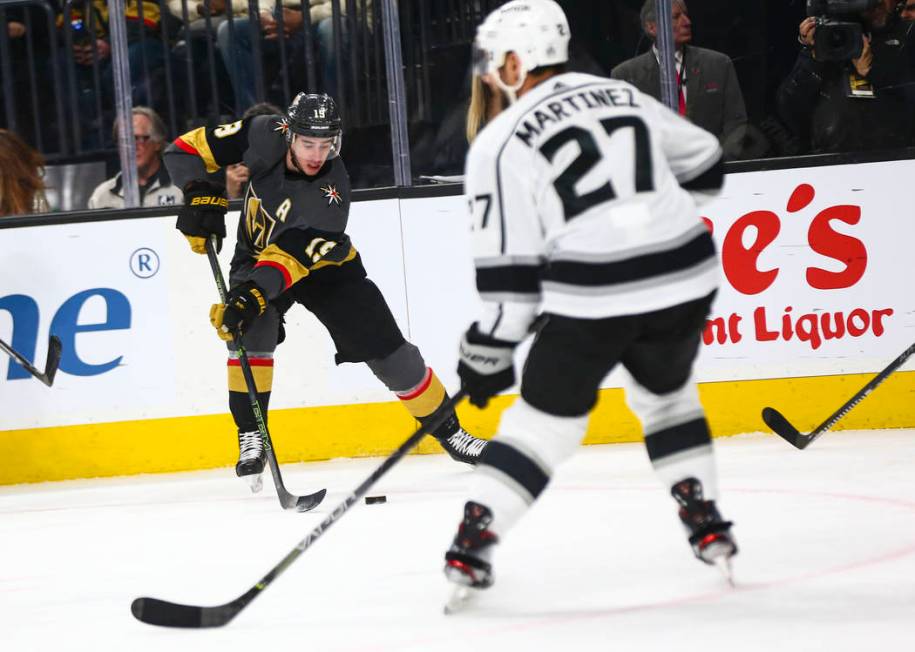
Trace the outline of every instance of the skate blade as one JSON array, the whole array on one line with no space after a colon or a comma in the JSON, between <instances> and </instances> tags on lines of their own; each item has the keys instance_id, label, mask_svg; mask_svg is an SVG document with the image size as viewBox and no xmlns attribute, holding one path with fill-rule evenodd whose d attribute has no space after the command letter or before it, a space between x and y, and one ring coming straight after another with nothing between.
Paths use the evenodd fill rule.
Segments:
<instances>
[{"instance_id":1,"label":"skate blade","mask_svg":"<svg viewBox=\"0 0 915 652\"><path fill-rule=\"evenodd\" d=\"M245 481L248 485L252 493L257 493L261 491L263 487L262 473L257 473L259 474L254 474L243 476Z\"/></svg>"},{"instance_id":2,"label":"skate blade","mask_svg":"<svg viewBox=\"0 0 915 652\"><path fill-rule=\"evenodd\" d=\"M725 579L731 588L736 588L736 587L733 575L733 571L731 563L731 559L729 555L723 555L718 557L714 560L714 564L722 574Z\"/></svg>"},{"instance_id":3,"label":"skate blade","mask_svg":"<svg viewBox=\"0 0 915 652\"><path fill-rule=\"evenodd\" d=\"M463 585L459 585L454 587L450 596L446 602L443 611L445 615L452 615L461 611L472 601L478 592L478 590Z\"/></svg>"}]
</instances>

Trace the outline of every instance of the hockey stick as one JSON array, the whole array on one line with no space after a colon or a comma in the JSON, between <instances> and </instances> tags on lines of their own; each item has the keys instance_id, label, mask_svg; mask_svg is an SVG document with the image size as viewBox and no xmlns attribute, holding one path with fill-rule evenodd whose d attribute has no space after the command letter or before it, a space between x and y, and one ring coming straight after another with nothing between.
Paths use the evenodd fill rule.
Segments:
<instances>
[{"instance_id":1,"label":"hockey stick","mask_svg":"<svg viewBox=\"0 0 915 652\"><path fill-rule=\"evenodd\" d=\"M31 374L47 386L52 386L60 362L62 347L60 339L55 335L50 335L48 345L48 352L44 372L40 371L31 364L21 355L0 339L0 348L22 366Z\"/></svg>"},{"instance_id":2,"label":"hockey stick","mask_svg":"<svg viewBox=\"0 0 915 652\"><path fill-rule=\"evenodd\" d=\"M321 503L327 491L322 489L312 494L297 496L288 492L283 481L271 439L259 403L256 392L256 384L250 366L246 351L240 337L236 335L233 340L243 374L250 402L264 446L279 500L284 509L295 509L300 512L309 511ZM211 236L206 243L207 256L216 282L221 301L225 304L227 293L225 282L215 250L216 246L216 236Z\"/></svg>"},{"instance_id":3,"label":"hockey stick","mask_svg":"<svg viewBox=\"0 0 915 652\"><path fill-rule=\"evenodd\" d=\"M773 408L769 407L763 408L762 417L764 421L774 432L797 448L803 450L821 435L832 427L897 369L902 366L915 351L915 342L900 355L827 419L808 434L804 434L798 431L783 415Z\"/></svg>"},{"instance_id":4,"label":"hockey stick","mask_svg":"<svg viewBox=\"0 0 915 652\"><path fill-rule=\"evenodd\" d=\"M218 606L208 607L180 604L147 597L137 598L132 602L131 611L135 618L147 624L179 628L200 628L219 627L227 624L278 577L377 482L384 475L412 449L419 443L426 433L434 430L443 423L460 400L466 395L462 389L439 407L439 413L416 431L353 491L335 509L260 580L240 596L229 602Z\"/></svg>"}]
</instances>

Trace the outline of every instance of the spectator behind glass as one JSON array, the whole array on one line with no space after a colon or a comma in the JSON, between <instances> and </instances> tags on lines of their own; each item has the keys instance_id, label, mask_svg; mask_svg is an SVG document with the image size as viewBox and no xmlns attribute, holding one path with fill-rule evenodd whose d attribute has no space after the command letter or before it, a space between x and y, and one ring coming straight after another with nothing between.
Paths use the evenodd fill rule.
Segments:
<instances>
[{"instance_id":1,"label":"spectator behind glass","mask_svg":"<svg viewBox=\"0 0 915 652\"><path fill-rule=\"evenodd\" d=\"M169 12L184 23L183 27L178 33L178 41L172 49L175 83L178 88L177 97L179 104L178 112L191 113L191 99L192 93L199 113L201 107L207 107L213 100L212 84L204 82L211 76L215 77L216 91L221 104L225 106L232 106L232 87L229 76L217 51L216 37L219 26L228 20L229 8L234 18L247 16L247 1L229 3L225 0L168 0ZM214 58L211 67L209 56L210 48L213 48ZM183 20L186 8L187 20Z\"/></svg>"},{"instance_id":2,"label":"spectator behind glass","mask_svg":"<svg viewBox=\"0 0 915 652\"><path fill-rule=\"evenodd\" d=\"M915 126L915 30L896 13L897 0L880 0L878 5L858 17L864 28L861 55L848 61L817 61L814 52L816 25L814 17L807 17L800 23L798 37L801 49L793 69L780 86L777 95L777 106L780 117L813 153L840 152L898 148L913 144Z\"/></svg>"},{"instance_id":3,"label":"spectator behind glass","mask_svg":"<svg viewBox=\"0 0 915 652\"><path fill-rule=\"evenodd\" d=\"M227 195L229 199L236 199L241 198L244 194L246 185L250 176L248 167L242 163L226 165L226 185ZM247 119L261 115L272 115L281 116L285 113L282 109L270 103L264 102L250 106L243 114L242 119Z\"/></svg>"},{"instance_id":4,"label":"spectator behind glass","mask_svg":"<svg viewBox=\"0 0 915 652\"><path fill-rule=\"evenodd\" d=\"M915 0L907 0L902 6L900 11L900 15L903 20L911 22L915 20Z\"/></svg>"},{"instance_id":5,"label":"spectator behind glass","mask_svg":"<svg viewBox=\"0 0 915 652\"><path fill-rule=\"evenodd\" d=\"M723 147L726 159L739 158L747 124L747 115L743 98L733 64L726 54L690 45L692 38L692 26L684 0L673 0L672 7L679 112L692 122L717 136ZM613 69L611 77L629 82L645 93L660 100L660 71L657 46L653 44L650 51L620 64ZM646 0L640 14L643 29L654 43L657 33L656 0Z\"/></svg>"},{"instance_id":6,"label":"spectator behind glass","mask_svg":"<svg viewBox=\"0 0 915 652\"><path fill-rule=\"evenodd\" d=\"M47 15L38 5L18 6L6 8L8 48L11 76L9 89L15 114L16 125L12 125L12 116L6 116L6 101L0 102L0 123L14 130L22 139L44 151L59 149L59 127L48 120L54 110L53 94L54 90L50 84L42 82L43 71L48 67L51 34L47 24ZM0 83L3 82L3 71L0 69Z\"/></svg>"},{"instance_id":7,"label":"spectator behind glass","mask_svg":"<svg viewBox=\"0 0 915 652\"><path fill-rule=\"evenodd\" d=\"M221 24L216 35L221 56L243 108L256 102L254 61L249 18L235 20L234 41L230 37L227 23ZM339 81L336 74L336 60L334 56L334 37L332 15L332 2L338 2L342 17L346 12L346 0L308 0L312 35L317 47L322 91L333 97L338 97ZM305 0L282 0L282 25L284 42L287 48L287 62L297 62L289 66L291 88L306 87L308 82L304 77L304 17L301 9ZM280 27L277 11L278 0L259 0L260 18L267 93L271 99L284 100L281 89L275 87L279 82L279 67L278 31ZM342 36L341 53L346 56L347 47L346 20L341 20ZM371 0L366 0L366 20L368 25L372 25ZM248 0L232 0L246 4Z\"/></svg>"},{"instance_id":8,"label":"spectator behind glass","mask_svg":"<svg viewBox=\"0 0 915 652\"><path fill-rule=\"evenodd\" d=\"M109 16L107 2L100 0L76 1L72 3L69 27L73 44L72 53L62 52L64 78L72 58L78 87L80 112L85 119L87 128L83 135L83 148L102 148L109 143L99 142L100 125L104 124L114 105L114 80L109 33ZM164 24L170 35L174 35L180 22L157 0L125 0L125 19L128 47L128 63L132 88L132 100L135 105L151 104L159 106L165 105L163 77L167 52L162 42L161 31ZM95 84L96 65L98 69L103 116L97 114ZM57 19L62 41L66 13L62 12Z\"/></svg>"},{"instance_id":9,"label":"spectator behind glass","mask_svg":"<svg viewBox=\"0 0 915 652\"><path fill-rule=\"evenodd\" d=\"M45 212L49 209L44 192L45 186L43 181L44 167L44 160L40 153L34 150L15 134L4 129L0 129L0 216L5 216Z\"/></svg>"},{"instance_id":10,"label":"spectator behind glass","mask_svg":"<svg viewBox=\"0 0 915 652\"><path fill-rule=\"evenodd\" d=\"M136 151L136 163L141 206L145 207L173 205L180 205L183 201L183 195L180 189L173 185L166 168L162 163L161 156L166 140L166 130L162 120L152 108L138 106L133 108L132 117ZM88 202L89 209L125 208L125 200L121 171L113 177L99 184L93 192ZM118 141L117 123L113 129L113 140Z\"/></svg>"},{"instance_id":11,"label":"spectator behind glass","mask_svg":"<svg viewBox=\"0 0 915 652\"><path fill-rule=\"evenodd\" d=\"M471 96L466 115L465 134L468 143L472 143L480 131L491 121L509 106L509 101L505 94L497 85L492 76L481 77L474 74L471 81Z\"/></svg>"}]
</instances>

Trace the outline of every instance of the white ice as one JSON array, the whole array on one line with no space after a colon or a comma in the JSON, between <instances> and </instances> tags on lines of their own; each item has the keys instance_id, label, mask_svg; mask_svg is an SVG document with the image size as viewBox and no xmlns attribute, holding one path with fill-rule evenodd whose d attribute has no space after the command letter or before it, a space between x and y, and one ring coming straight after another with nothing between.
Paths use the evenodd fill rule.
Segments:
<instances>
[{"instance_id":1,"label":"white ice","mask_svg":"<svg viewBox=\"0 0 915 652\"><path fill-rule=\"evenodd\" d=\"M207 606L227 602L250 588L377 466L377 458L283 466L288 488L301 492L328 487L325 503L309 514L282 512L267 477L263 493L253 497L229 469L183 474L0 487L0 647L4 652L78 650L142 652L292 650L315 652L421 651L501 652L605 650L672 651L915 650L915 430L829 432L802 452L771 435L756 434L717 440L723 515L734 520L740 553L733 564L738 588L730 589L714 570L692 558L672 501L653 476L642 444L583 447L558 473L548 491L496 552L496 585L461 615L444 616L441 609L449 592L441 572L442 556L458 522L470 472L441 455L410 457L394 468L370 494L386 494L387 504L354 506L226 628L205 630L166 630L137 622L128 605L139 595Z\"/></svg>"}]
</instances>

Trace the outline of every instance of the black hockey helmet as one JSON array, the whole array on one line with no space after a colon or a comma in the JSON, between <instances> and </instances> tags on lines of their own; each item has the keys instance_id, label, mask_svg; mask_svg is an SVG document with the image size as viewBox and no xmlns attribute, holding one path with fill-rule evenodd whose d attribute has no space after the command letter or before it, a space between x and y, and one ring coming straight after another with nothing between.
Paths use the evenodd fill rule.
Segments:
<instances>
[{"instance_id":1,"label":"black hockey helmet","mask_svg":"<svg viewBox=\"0 0 915 652\"><path fill-rule=\"evenodd\" d=\"M315 94L300 92L295 97L287 109L285 118L287 123L286 136L287 144L291 145L296 135L321 138L333 138L332 157L339 154L341 145L342 121L335 102L328 94Z\"/></svg>"}]
</instances>

